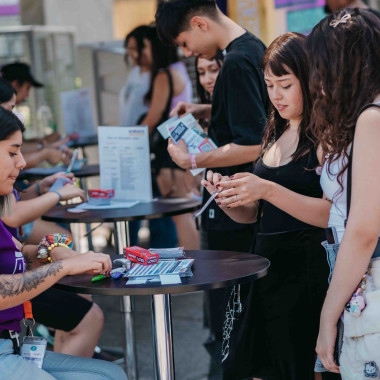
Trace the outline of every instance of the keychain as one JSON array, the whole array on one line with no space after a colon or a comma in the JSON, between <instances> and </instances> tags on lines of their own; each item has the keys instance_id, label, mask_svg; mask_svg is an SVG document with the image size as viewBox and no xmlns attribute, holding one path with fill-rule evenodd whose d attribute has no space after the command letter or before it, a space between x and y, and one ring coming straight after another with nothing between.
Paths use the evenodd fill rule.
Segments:
<instances>
[{"instance_id":1,"label":"keychain","mask_svg":"<svg viewBox=\"0 0 380 380\"><path fill-rule=\"evenodd\" d=\"M350 312L353 316L358 317L360 316L366 305L364 296L366 288L367 288L367 279L369 275L368 270L363 277L358 287L354 293L346 307L346 310Z\"/></svg>"}]
</instances>

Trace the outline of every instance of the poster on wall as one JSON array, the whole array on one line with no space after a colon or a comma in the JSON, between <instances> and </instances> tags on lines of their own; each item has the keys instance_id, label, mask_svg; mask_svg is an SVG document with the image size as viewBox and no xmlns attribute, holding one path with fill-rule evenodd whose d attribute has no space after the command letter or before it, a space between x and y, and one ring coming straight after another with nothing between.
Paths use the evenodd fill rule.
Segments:
<instances>
[{"instance_id":1,"label":"poster on wall","mask_svg":"<svg viewBox=\"0 0 380 380\"><path fill-rule=\"evenodd\" d=\"M76 132L81 137L86 137L96 135L95 123L93 110L90 91L89 89L79 89L77 90L66 91L60 93L63 119L66 134L68 135Z\"/></svg>"},{"instance_id":2,"label":"poster on wall","mask_svg":"<svg viewBox=\"0 0 380 380\"><path fill-rule=\"evenodd\" d=\"M315 8L309 8L291 11L288 11L286 16L287 22L287 28L289 31L296 32L304 34L309 34L314 26L319 23L319 21L323 19L326 15L322 7L317 7Z\"/></svg>"},{"instance_id":3,"label":"poster on wall","mask_svg":"<svg viewBox=\"0 0 380 380\"><path fill-rule=\"evenodd\" d=\"M300 5L314 5L314 6L318 5L319 1L317 0L275 0L275 8L288 7Z\"/></svg>"},{"instance_id":4,"label":"poster on wall","mask_svg":"<svg viewBox=\"0 0 380 380\"><path fill-rule=\"evenodd\" d=\"M17 15L20 13L20 9L19 0L0 0L0 16L8 16Z\"/></svg>"}]
</instances>

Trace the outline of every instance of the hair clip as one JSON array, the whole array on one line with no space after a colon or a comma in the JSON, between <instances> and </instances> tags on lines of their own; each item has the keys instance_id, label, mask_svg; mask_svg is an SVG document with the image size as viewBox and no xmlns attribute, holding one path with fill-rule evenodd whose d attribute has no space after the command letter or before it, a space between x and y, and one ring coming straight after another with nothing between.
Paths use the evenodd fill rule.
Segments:
<instances>
[{"instance_id":1,"label":"hair clip","mask_svg":"<svg viewBox=\"0 0 380 380\"><path fill-rule=\"evenodd\" d=\"M351 19L351 15L350 14L346 14L340 19L336 19L331 21L329 25L332 27L336 28L339 24L347 23L347 21Z\"/></svg>"}]
</instances>

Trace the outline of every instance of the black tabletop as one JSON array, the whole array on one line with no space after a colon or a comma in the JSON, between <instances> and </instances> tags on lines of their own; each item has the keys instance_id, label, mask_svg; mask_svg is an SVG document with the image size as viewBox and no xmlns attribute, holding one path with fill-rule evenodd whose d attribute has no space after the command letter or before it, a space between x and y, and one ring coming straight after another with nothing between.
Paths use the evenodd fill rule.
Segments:
<instances>
[{"instance_id":1,"label":"black tabletop","mask_svg":"<svg viewBox=\"0 0 380 380\"><path fill-rule=\"evenodd\" d=\"M64 170L64 168L60 167L51 167L47 168L34 168L23 171L20 172L18 179L23 180L31 180L29 181L37 180ZM78 170L74 170L72 171L76 177L80 178L94 176L98 176L100 172L99 165L97 164L95 165L87 165Z\"/></svg>"},{"instance_id":2,"label":"black tabletop","mask_svg":"<svg viewBox=\"0 0 380 380\"><path fill-rule=\"evenodd\" d=\"M81 137L78 139L69 141L66 145L71 148L75 148L82 147L98 145L98 136L96 135L93 135L89 136L85 136Z\"/></svg>"},{"instance_id":3,"label":"black tabletop","mask_svg":"<svg viewBox=\"0 0 380 380\"><path fill-rule=\"evenodd\" d=\"M156 283L152 283L148 285L126 285L126 278L121 278L117 280L109 278L96 282L91 282L92 275L84 275L68 276L60 280L55 286L60 289L77 293L120 296L125 295L143 295L166 294L182 293L221 288L249 282L256 280L266 275L270 262L261 256L245 253L226 251L186 251L186 255L195 259L193 266L193 277L182 277L182 284L172 285L163 285ZM113 260L121 256L112 256Z\"/></svg>"},{"instance_id":4,"label":"black tabletop","mask_svg":"<svg viewBox=\"0 0 380 380\"><path fill-rule=\"evenodd\" d=\"M149 202L141 202L130 208L116 209L87 210L81 213L72 213L65 210L73 207L73 205L63 206L56 206L46 213L42 218L43 220L55 222L78 223L95 223L110 222L127 221L149 219L156 219L156 218L173 216L195 211L200 207L200 202L185 198L162 198Z\"/></svg>"}]
</instances>

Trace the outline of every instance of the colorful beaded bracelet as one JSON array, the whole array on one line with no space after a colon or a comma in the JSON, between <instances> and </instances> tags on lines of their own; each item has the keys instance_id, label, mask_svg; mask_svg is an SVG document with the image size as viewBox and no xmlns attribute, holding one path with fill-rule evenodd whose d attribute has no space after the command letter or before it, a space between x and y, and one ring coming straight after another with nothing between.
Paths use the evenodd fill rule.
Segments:
<instances>
[{"instance_id":1,"label":"colorful beaded bracelet","mask_svg":"<svg viewBox=\"0 0 380 380\"><path fill-rule=\"evenodd\" d=\"M45 264L53 262L50 256L50 251L56 247L65 247L71 250L73 243L71 237L65 234L58 233L54 234L50 234L45 236L41 241L38 246L37 254L37 258L41 264Z\"/></svg>"}]
</instances>

